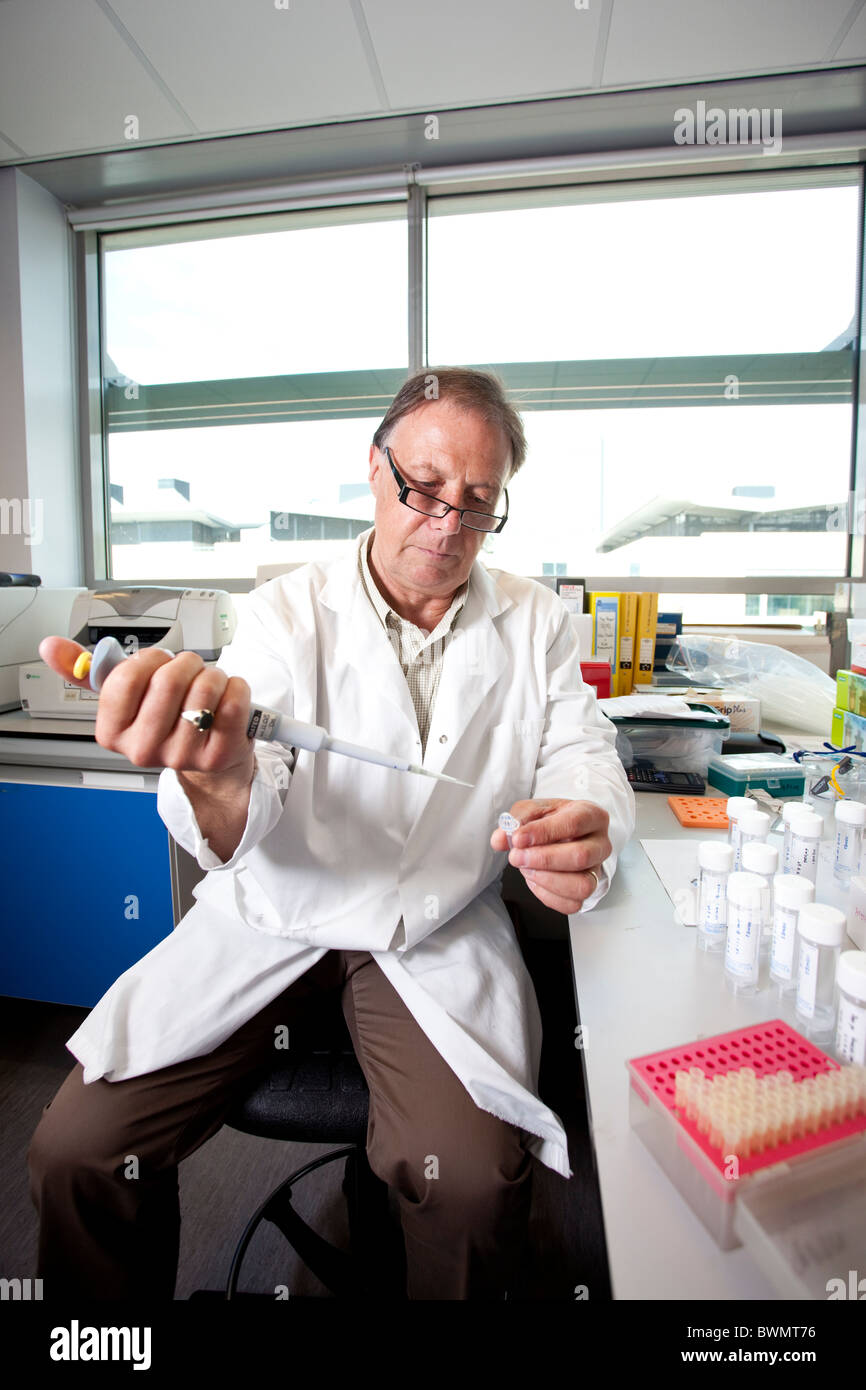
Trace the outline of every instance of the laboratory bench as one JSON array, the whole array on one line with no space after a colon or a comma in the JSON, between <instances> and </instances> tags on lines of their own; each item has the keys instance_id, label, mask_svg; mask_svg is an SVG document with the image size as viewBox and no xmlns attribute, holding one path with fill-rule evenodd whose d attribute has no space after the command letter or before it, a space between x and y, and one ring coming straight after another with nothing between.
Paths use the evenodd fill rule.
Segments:
<instances>
[{"instance_id":1,"label":"laboratory bench","mask_svg":"<svg viewBox=\"0 0 866 1390\"><path fill-rule=\"evenodd\" d=\"M192 904L191 886L203 875L195 860L173 842L155 809L159 769L142 769L95 742L92 725L77 720L35 719L20 710L0 714L0 881L2 885L0 995L89 1007L105 993L114 980L167 936Z\"/></svg>"},{"instance_id":2,"label":"laboratory bench","mask_svg":"<svg viewBox=\"0 0 866 1390\"><path fill-rule=\"evenodd\" d=\"M630 1125L627 1060L778 1018L796 1027L791 1008L766 987L752 997L733 996L724 985L724 959L696 949L696 929L679 924L674 904L641 844L642 839L726 840L726 830L686 829L676 820L664 794L637 792L635 833L621 854L609 892L590 913L569 916L569 933L589 1122L599 1182L612 1291L618 1300L772 1300L781 1297L743 1247L723 1252ZM779 730L788 751L820 746L822 738ZM727 796L707 782L706 796ZM850 938L842 949L857 949Z\"/></svg>"}]
</instances>

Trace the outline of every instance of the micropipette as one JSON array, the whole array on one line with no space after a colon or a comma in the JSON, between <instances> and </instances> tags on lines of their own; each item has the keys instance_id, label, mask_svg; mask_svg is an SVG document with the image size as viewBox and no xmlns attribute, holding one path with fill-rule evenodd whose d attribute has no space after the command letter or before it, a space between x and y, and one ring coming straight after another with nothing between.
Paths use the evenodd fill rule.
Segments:
<instances>
[{"instance_id":1,"label":"micropipette","mask_svg":"<svg viewBox=\"0 0 866 1390\"><path fill-rule=\"evenodd\" d=\"M277 742L316 753L322 751L337 753L363 761L471 788L471 784L396 757L333 737L323 727L294 720L273 709L253 703L246 732L248 737ZM77 657L72 673L79 679L88 677L91 688L98 692L112 669L128 658L116 637L106 636L97 643L92 653L84 651ZM181 716L205 730L201 718L205 711L183 711Z\"/></svg>"}]
</instances>

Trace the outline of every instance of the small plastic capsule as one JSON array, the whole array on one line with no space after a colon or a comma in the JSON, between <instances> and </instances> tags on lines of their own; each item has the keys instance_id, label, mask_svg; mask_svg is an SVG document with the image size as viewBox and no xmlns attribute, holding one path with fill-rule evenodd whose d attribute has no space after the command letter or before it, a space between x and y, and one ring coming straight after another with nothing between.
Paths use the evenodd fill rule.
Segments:
<instances>
[{"instance_id":1,"label":"small plastic capsule","mask_svg":"<svg viewBox=\"0 0 866 1390\"><path fill-rule=\"evenodd\" d=\"M520 822L508 812L503 812L498 819L498 827L505 832L509 851L513 848L512 841L512 836L520 826Z\"/></svg>"}]
</instances>

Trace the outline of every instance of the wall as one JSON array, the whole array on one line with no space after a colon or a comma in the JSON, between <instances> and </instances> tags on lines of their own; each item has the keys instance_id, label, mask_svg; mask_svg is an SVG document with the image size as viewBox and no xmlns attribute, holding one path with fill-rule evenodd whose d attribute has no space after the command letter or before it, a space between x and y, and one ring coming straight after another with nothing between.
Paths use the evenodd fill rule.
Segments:
<instances>
[{"instance_id":1,"label":"wall","mask_svg":"<svg viewBox=\"0 0 866 1390\"><path fill-rule=\"evenodd\" d=\"M0 569L38 573L47 587L82 584L84 572L76 422L74 343L73 246L63 207L51 194L15 168L0 169L0 455Z\"/></svg>"}]
</instances>

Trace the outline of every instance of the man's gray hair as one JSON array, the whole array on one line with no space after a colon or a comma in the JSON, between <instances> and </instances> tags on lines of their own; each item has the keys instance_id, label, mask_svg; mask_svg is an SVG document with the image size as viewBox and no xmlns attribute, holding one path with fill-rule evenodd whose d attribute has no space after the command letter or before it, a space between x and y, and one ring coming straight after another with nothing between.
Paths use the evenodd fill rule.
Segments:
<instances>
[{"instance_id":1,"label":"man's gray hair","mask_svg":"<svg viewBox=\"0 0 866 1390\"><path fill-rule=\"evenodd\" d=\"M507 481L511 480L526 459L527 446L521 417L507 397L504 383L494 372L478 369L458 367L432 367L422 369L409 377L396 394L371 441L377 449L382 450L399 420L432 400L446 399L467 410L473 410L488 422L503 430L511 445L511 468Z\"/></svg>"}]
</instances>

